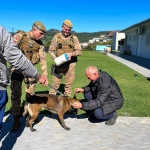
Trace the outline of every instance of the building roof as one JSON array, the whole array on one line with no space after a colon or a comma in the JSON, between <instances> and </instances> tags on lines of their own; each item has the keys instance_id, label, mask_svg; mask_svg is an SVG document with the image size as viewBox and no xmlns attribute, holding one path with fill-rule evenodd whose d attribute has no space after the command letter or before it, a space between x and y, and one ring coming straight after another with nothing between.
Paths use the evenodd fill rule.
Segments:
<instances>
[{"instance_id":1,"label":"building roof","mask_svg":"<svg viewBox=\"0 0 150 150\"><path fill-rule=\"evenodd\" d=\"M150 22L150 18L145 20L140 22L128 27L129 28L124 28L126 29L119 31L121 32L125 32L125 31L134 27L139 26L145 23Z\"/></svg>"},{"instance_id":2,"label":"building roof","mask_svg":"<svg viewBox=\"0 0 150 150\"><path fill-rule=\"evenodd\" d=\"M120 30L114 30L116 31L111 31L107 32L107 36L109 37L114 36L112 35Z\"/></svg>"}]
</instances>

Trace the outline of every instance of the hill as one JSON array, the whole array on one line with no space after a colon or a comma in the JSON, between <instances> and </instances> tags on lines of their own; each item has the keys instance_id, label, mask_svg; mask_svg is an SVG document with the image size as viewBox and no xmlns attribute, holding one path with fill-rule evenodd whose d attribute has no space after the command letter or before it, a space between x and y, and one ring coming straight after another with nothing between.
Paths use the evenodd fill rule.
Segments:
<instances>
[{"instance_id":1,"label":"hill","mask_svg":"<svg viewBox=\"0 0 150 150\"><path fill-rule=\"evenodd\" d=\"M74 33L78 38L80 43L87 42L92 39L96 37L99 38L101 34L102 35L106 35L109 31L105 31L93 32L83 32L77 33L79 32L72 31L72 33ZM54 29L49 29L51 30L47 30L47 32L45 34L44 38L42 40L44 44L46 47L50 45L50 42L55 34L59 32L60 32L60 30ZM11 33L13 37L13 35L16 33Z\"/></svg>"},{"instance_id":2,"label":"hill","mask_svg":"<svg viewBox=\"0 0 150 150\"><path fill-rule=\"evenodd\" d=\"M100 35L105 35L110 31L105 31L93 32L89 33L91 32L79 32L81 33L75 32L73 30L72 34L73 32L78 38L80 42L80 43L87 42L95 37L100 37ZM58 30L56 29L51 29L47 31L42 41L43 41L45 46L49 46L50 42L55 34L61 31Z\"/></svg>"}]
</instances>

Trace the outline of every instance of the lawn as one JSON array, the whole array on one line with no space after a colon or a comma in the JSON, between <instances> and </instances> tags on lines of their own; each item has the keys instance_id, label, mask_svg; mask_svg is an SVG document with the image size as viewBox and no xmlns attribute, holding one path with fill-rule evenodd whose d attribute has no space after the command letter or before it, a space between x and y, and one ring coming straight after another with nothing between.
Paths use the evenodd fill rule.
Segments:
<instances>
[{"instance_id":1,"label":"lawn","mask_svg":"<svg viewBox=\"0 0 150 150\"><path fill-rule=\"evenodd\" d=\"M124 104L123 106L118 112L120 116L134 116L145 117L150 116L150 99L149 101L150 93L149 87L150 85L150 81L148 81L145 77L133 70L124 65L119 62L100 52L92 51L83 51L82 56L78 57L78 61L76 69L76 75L75 80L73 84L73 90L77 87L82 87L88 84L89 82L84 73L87 66L94 65L96 66L100 69L105 71L115 78L119 85L122 91L124 98ZM51 84L52 75L50 73L50 68L53 62L48 53L47 54L47 62L49 77L49 83ZM36 90L36 92L48 93L49 89L49 87L42 86L37 83ZM10 90L8 86L8 90L9 100L6 106L6 112L10 110L11 106L10 95ZM24 84L22 87L22 104L25 100ZM83 99L83 95L81 94L77 94L77 98L79 99ZM86 112L82 110L79 110L78 114L85 114ZM62 90L62 88L64 84L64 80L62 80L61 86L59 90ZM36 65L37 68L40 72L40 65ZM139 76L134 76L135 74L139 74ZM73 93L72 96L73 98Z\"/></svg>"}]
</instances>

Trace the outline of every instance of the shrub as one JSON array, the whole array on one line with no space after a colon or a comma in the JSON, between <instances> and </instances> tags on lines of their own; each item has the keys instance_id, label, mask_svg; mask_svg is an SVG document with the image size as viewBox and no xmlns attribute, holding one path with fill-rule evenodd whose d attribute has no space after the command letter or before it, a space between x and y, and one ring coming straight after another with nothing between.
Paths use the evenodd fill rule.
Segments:
<instances>
[{"instance_id":1,"label":"shrub","mask_svg":"<svg viewBox=\"0 0 150 150\"><path fill-rule=\"evenodd\" d=\"M131 55L131 51L129 50L127 50L123 52L123 55Z\"/></svg>"}]
</instances>

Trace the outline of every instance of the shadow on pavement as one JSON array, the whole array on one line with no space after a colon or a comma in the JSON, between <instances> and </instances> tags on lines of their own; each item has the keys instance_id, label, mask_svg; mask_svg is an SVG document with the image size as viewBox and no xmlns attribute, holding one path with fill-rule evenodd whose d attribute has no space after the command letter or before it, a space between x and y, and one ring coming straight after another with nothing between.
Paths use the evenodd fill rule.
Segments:
<instances>
[{"instance_id":1,"label":"shadow on pavement","mask_svg":"<svg viewBox=\"0 0 150 150\"><path fill-rule=\"evenodd\" d=\"M4 137L6 138L2 141L2 145L0 149L4 149L5 150L5 149L9 150L13 149L13 145L14 146L16 142L18 137L20 137L23 131L24 131L25 125L25 119L23 118L20 119L21 123L19 130L15 132L12 132L10 131L13 124L13 119L12 115L8 114L6 114L6 116L9 115L8 116L5 122L3 123L2 132L1 138L5 138ZM8 146L8 141L10 141L9 144Z\"/></svg>"}]
</instances>

